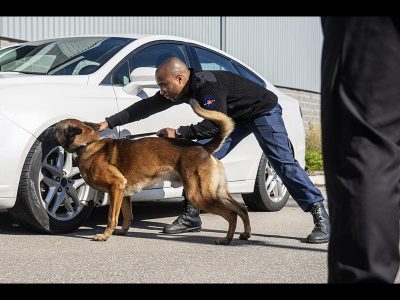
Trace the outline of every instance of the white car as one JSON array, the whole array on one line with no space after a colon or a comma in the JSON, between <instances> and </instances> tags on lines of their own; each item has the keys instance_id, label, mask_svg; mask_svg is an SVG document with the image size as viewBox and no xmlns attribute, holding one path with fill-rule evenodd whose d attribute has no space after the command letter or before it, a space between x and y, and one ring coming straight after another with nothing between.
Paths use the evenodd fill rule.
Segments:
<instances>
[{"instance_id":1,"label":"white car","mask_svg":"<svg viewBox=\"0 0 400 300\"><path fill-rule=\"evenodd\" d=\"M61 38L30 42L0 50L0 209L8 209L22 225L35 231L53 233L69 232L77 229L90 214L94 206L107 205L108 195L95 191L86 185L81 177L72 155L47 140L48 129L62 119L71 118L94 122L99 122L134 103L154 94L158 89L154 79L154 68L167 57L176 56L183 60L189 67L205 70L224 70L240 74L275 92L283 109L283 116L295 157L304 168L305 134L298 101L283 93L245 64L226 53L205 44L180 37L155 35L99 35ZM289 193L266 159L254 136L250 135L222 160L225 167L230 193L242 193L245 203L251 208L266 211L279 211L287 202ZM165 111L136 122L105 131L101 134L121 138L132 135L154 132L165 127L175 128L181 125L189 125L201 121L188 105L178 105ZM172 187L170 182L166 181L135 195L133 201L138 201L182 197L182 187Z\"/></svg>"}]
</instances>

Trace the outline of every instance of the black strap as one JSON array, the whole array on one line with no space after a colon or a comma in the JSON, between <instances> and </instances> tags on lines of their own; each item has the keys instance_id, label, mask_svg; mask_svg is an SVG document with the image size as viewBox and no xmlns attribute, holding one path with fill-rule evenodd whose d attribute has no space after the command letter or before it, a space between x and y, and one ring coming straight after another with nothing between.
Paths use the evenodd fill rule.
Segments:
<instances>
[{"instance_id":1,"label":"black strap","mask_svg":"<svg viewBox=\"0 0 400 300\"><path fill-rule=\"evenodd\" d=\"M156 134L156 132L148 132L150 133L145 133L132 135L128 135L123 138L130 139L134 139L140 137L148 136Z\"/></svg>"}]
</instances>

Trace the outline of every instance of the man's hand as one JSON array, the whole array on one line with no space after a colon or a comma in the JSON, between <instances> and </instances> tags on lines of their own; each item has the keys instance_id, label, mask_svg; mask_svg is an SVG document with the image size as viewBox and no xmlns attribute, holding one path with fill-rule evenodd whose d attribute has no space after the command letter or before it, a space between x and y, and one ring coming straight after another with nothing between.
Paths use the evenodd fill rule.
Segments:
<instances>
[{"instance_id":1,"label":"man's hand","mask_svg":"<svg viewBox=\"0 0 400 300\"><path fill-rule=\"evenodd\" d=\"M172 128L163 128L156 132L156 135L160 137L175 138L179 137L176 134L176 130Z\"/></svg>"},{"instance_id":2,"label":"man's hand","mask_svg":"<svg viewBox=\"0 0 400 300\"><path fill-rule=\"evenodd\" d=\"M108 122L106 121L104 121L97 124L101 127L97 130L97 132L101 132L107 129L108 127Z\"/></svg>"}]
</instances>

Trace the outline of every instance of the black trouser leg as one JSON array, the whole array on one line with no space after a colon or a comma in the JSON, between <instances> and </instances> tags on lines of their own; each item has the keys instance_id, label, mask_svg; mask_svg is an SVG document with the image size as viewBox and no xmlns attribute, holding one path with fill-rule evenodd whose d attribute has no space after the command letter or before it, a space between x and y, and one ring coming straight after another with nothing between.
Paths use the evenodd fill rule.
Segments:
<instances>
[{"instance_id":1,"label":"black trouser leg","mask_svg":"<svg viewBox=\"0 0 400 300\"><path fill-rule=\"evenodd\" d=\"M331 235L328 252L328 283L351 282L393 282L399 267L400 165L400 35L395 23L389 18L352 18L346 19L328 18L323 20L324 34L324 46L322 62L321 111L325 172L327 187L329 212L331 220Z\"/></svg>"}]
</instances>

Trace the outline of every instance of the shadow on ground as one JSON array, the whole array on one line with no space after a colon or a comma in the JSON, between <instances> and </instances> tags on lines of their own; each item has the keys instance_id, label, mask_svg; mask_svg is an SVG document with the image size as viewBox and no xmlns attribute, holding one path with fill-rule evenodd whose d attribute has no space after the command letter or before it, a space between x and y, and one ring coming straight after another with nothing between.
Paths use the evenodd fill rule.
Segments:
<instances>
[{"instance_id":1,"label":"shadow on ground","mask_svg":"<svg viewBox=\"0 0 400 300\"><path fill-rule=\"evenodd\" d=\"M216 238L220 238L225 237L228 225L220 230L203 228L201 233L215 233L211 236L197 233L179 234L163 234L161 229L168 224L152 220L167 217L176 217L182 212L183 206L183 201L162 201L158 202L137 202L133 203L133 217L132 228L125 237L133 238L167 240L190 243L209 244L213 244ZM239 232L236 232L231 246L243 246L254 245L311 251L326 252L325 249L286 245L279 243L280 240L297 240L302 244L306 242L304 237L300 237L279 235L267 234L253 233L250 240L245 241L237 239ZM79 229L74 232L60 235L65 237L80 238L90 240L92 236L98 233L102 233L107 223L108 206L94 209L92 215ZM18 225L8 213L0 213L0 234L17 235L34 235L38 233L33 233ZM146 232L134 230L136 229L145 229ZM271 242L266 242L265 238L271 239ZM218 236L213 235L217 232Z\"/></svg>"},{"instance_id":2,"label":"shadow on ground","mask_svg":"<svg viewBox=\"0 0 400 300\"><path fill-rule=\"evenodd\" d=\"M183 201L167 201L161 202L137 202L133 203L133 209L134 223L140 224L141 220L153 219L166 217L177 216L182 212L183 206ZM31 232L23 227L18 225L14 218L8 212L0 212L0 234L5 233L11 233L30 234ZM93 209L91 217L82 224L82 227L88 227L95 228L100 226L104 226L107 224L108 206Z\"/></svg>"}]
</instances>

